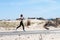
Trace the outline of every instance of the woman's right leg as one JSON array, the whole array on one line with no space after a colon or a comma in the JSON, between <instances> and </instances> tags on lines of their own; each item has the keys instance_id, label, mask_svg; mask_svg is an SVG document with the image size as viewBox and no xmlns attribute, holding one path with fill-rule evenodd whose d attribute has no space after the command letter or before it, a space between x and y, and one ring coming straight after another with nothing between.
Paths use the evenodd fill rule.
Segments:
<instances>
[{"instance_id":1,"label":"woman's right leg","mask_svg":"<svg viewBox=\"0 0 60 40\"><path fill-rule=\"evenodd\" d=\"M17 28L21 27L21 22L20 25L15 29L19 29Z\"/></svg>"}]
</instances>

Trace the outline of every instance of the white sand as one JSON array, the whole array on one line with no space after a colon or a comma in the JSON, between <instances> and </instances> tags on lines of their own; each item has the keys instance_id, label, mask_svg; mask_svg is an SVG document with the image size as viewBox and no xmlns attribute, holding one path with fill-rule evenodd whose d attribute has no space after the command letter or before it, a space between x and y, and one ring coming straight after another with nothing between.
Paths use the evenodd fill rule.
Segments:
<instances>
[{"instance_id":1,"label":"white sand","mask_svg":"<svg viewBox=\"0 0 60 40\"><path fill-rule=\"evenodd\" d=\"M29 35L14 35L8 36L0 35L0 40L60 40L60 34L31 34ZM26 32L27 31L38 30L47 30L43 28L43 26L45 23L45 21L41 20L42 21L36 20L31 20L31 22L36 22L28 27L30 28L25 27ZM0 27L0 33L2 31L4 32L7 31L5 32L9 31L13 31L14 28L7 29ZM60 29L60 28L49 27L50 30L56 30ZM22 31L22 27L21 27L16 31ZM40 24L39 23L39 22L44 22Z\"/></svg>"}]
</instances>

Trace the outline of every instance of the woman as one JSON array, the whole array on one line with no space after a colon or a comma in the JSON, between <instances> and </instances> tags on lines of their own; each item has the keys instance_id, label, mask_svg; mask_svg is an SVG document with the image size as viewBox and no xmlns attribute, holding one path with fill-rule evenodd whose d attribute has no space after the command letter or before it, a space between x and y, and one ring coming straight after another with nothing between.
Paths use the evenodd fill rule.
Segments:
<instances>
[{"instance_id":1,"label":"woman","mask_svg":"<svg viewBox=\"0 0 60 40\"><path fill-rule=\"evenodd\" d=\"M23 27L23 31L25 31L23 21L24 18L22 14L20 16L20 21L21 19L20 24L16 29L17 29L22 26Z\"/></svg>"}]
</instances>

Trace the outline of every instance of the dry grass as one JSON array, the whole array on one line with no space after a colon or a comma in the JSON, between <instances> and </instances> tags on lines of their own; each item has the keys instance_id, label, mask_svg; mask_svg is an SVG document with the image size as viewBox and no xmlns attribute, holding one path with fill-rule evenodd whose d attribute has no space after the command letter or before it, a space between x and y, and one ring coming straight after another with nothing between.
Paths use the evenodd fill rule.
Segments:
<instances>
[{"instance_id":1,"label":"dry grass","mask_svg":"<svg viewBox=\"0 0 60 40\"><path fill-rule=\"evenodd\" d=\"M0 21L0 27L2 27L7 28L5 27L9 28L16 27L20 24L20 21ZM26 26L30 26L31 24L29 20L25 20L27 21L23 21L25 27Z\"/></svg>"},{"instance_id":2,"label":"dry grass","mask_svg":"<svg viewBox=\"0 0 60 40\"><path fill-rule=\"evenodd\" d=\"M0 21L0 27L6 27L10 28L11 27L16 27L18 24L19 26L19 24L18 20L17 22L9 21Z\"/></svg>"},{"instance_id":3,"label":"dry grass","mask_svg":"<svg viewBox=\"0 0 60 40\"><path fill-rule=\"evenodd\" d=\"M20 21L15 20L13 21L0 21L0 27L8 28L12 28L12 27L16 28L20 23ZM24 20L23 22L25 27L30 26L34 24L41 25L41 24L46 24L46 20ZM51 24L54 25L56 25L54 23L50 23ZM50 27L51 25L50 26L49 24L48 22L48 24ZM43 25L43 26L44 26L45 25ZM54 27L55 27L56 26L54 26Z\"/></svg>"},{"instance_id":4,"label":"dry grass","mask_svg":"<svg viewBox=\"0 0 60 40\"><path fill-rule=\"evenodd\" d=\"M6 28L17 27L20 23L20 21L0 21L0 27L6 27L4 28L8 27ZM41 22L34 20L24 20L24 22L23 20L24 26L28 27L26 26L30 26L36 23L37 24L41 24Z\"/></svg>"}]
</instances>

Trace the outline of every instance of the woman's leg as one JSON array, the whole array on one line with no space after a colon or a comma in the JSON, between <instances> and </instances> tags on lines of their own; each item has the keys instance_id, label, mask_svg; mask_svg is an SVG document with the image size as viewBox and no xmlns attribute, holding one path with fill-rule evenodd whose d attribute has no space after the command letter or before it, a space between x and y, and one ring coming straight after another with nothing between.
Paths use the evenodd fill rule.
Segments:
<instances>
[{"instance_id":1,"label":"woman's leg","mask_svg":"<svg viewBox=\"0 0 60 40\"><path fill-rule=\"evenodd\" d=\"M19 29L17 28L21 27L21 21L20 24L16 29Z\"/></svg>"},{"instance_id":2,"label":"woman's leg","mask_svg":"<svg viewBox=\"0 0 60 40\"><path fill-rule=\"evenodd\" d=\"M25 30L23 22L22 22L21 26L22 25L24 32Z\"/></svg>"}]
</instances>

